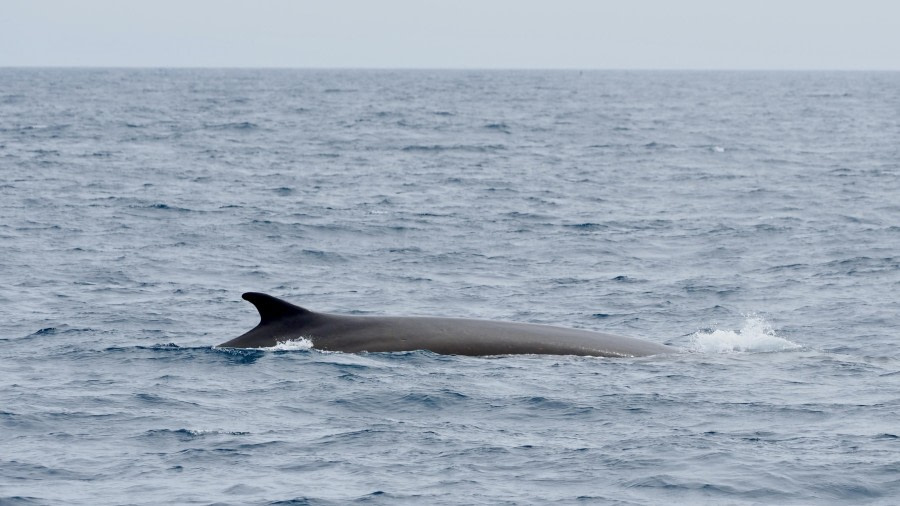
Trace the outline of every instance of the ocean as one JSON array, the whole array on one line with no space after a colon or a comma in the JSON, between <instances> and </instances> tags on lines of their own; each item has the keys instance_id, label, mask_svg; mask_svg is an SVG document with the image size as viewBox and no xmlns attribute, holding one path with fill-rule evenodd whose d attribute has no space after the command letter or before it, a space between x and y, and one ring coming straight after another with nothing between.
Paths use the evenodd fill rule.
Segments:
<instances>
[{"instance_id":1,"label":"ocean","mask_svg":"<svg viewBox=\"0 0 900 506\"><path fill-rule=\"evenodd\" d=\"M809 504L896 504L900 499L900 80L900 72L794 72L77 69L0 68L0 505L12 504ZM255 326L259 316L240 294L262 291L314 310L341 314L445 316L519 321L598 330L675 346L678 354L627 359L557 356L461 357L427 352L332 354L289 342L272 349L235 350L215 347Z\"/></svg>"}]
</instances>

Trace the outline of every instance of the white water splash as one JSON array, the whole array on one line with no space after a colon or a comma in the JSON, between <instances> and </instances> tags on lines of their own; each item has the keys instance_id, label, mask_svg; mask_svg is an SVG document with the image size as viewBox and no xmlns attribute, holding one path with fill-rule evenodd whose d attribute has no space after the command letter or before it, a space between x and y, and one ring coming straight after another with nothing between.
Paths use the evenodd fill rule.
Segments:
<instances>
[{"instance_id":1,"label":"white water splash","mask_svg":"<svg viewBox=\"0 0 900 506\"><path fill-rule=\"evenodd\" d=\"M747 315L742 328L738 331L717 329L710 332L697 332L691 336L691 350L702 353L760 352L774 352L796 350L803 346L778 336L772 328L760 315Z\"/></svg>"},{"instance_id":2,"label":"white water splash","mask_svg":"<svg viewBox=\"0 0 900 506\"><path fill-rule=\"evenodd\" d=\"M313 343L310 339L303 337L283 341L279 341L274 347L260 348L269 351L291 351L308 350L313 347Z\"/></svg>"}]
</instances>

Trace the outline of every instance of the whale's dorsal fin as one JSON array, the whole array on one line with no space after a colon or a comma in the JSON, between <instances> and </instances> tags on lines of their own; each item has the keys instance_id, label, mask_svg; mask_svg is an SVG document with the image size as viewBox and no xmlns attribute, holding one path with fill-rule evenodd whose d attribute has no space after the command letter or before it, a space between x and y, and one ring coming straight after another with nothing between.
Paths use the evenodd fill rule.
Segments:
<instances>
[{"instance_id":1,"label":"whale's dorsal fin","mask_svg":"<svg viewBox=\"0 0 900 506\"><path fill-rule=\"evenodd\" d=\"M310 313L310 311L277 298L263 293L247 292L242 295L242 298L253 304L259 312L261 319L260 325L264 325L270 322L284 318L293 316L297 316Z\"/></svg>"}]
</instances>

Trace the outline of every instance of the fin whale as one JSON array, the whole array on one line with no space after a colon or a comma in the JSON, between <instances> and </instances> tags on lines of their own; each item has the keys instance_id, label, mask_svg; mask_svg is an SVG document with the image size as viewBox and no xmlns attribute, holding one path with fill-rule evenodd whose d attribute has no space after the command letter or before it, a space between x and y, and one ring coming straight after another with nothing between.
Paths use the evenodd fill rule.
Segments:
<instances>
[{"instance_id":1,"label":"fin whale","mask_svg":"<svg viewBox=\"0 0 900 506\"><path fill-rule=\"evenodd\" d=\"M388 352L426 350L441 354L480 356L522 354L575 355L609 357L632 357L671 353L677 351L672 347L632 338L585 330L515 322L436 317L351 316L313 312L266 294L249 292L241 297L254 305L260 314L260 323L248 332L218 346L232 348L254 348L275 346L279 342L303 337L309 339L315 349L346 352Z\"/></svg>"}]
</instances>

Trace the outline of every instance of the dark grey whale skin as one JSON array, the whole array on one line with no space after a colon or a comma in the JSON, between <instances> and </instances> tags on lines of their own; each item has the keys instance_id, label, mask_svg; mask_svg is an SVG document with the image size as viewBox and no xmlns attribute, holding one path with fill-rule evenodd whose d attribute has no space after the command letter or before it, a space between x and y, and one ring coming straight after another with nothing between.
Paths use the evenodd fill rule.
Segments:
<instances>
[{"instance_id":1,"label":"dark grey whale skin","mask_svg":"<svg viewBox=\"0 0 900 506\"><path fill-rule=\"evenodd\" d=\"M302 337L312 341L314 349L347 352L389 352L425 350L440 354L480 356L524 354L573 355L608 357L632 357L676 353L676 348L637 339L584 330L513 322L436 317L347 316L313 312L266 294L250 292L243 294L243 298L255 305L262 319L257 326L246 333L218 346L229 348L257 348L274 346L279 342Z\"/></svg>"}]
</instances>

